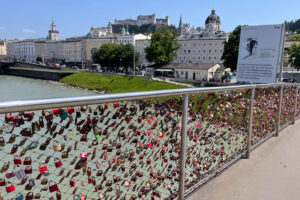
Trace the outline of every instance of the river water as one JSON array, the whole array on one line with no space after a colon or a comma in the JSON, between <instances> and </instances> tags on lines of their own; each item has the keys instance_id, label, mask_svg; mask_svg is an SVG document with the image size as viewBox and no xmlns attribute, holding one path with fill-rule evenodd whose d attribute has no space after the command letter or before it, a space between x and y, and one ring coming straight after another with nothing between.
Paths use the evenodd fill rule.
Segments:
<instances>
[{"instance_id":1,"label":"river water","mask_svg":"<svg viewBox=\"0 0 300 200\"><path fill-rule=\"evenodd\" d=\"M42 80L19 77L13 76L0 75L0 101L28 99L43 98L55 97L72 96L90 95L94 94L93 92L81 89L67 87L60 84L57 84Z\"/></svg>"}]
</instances>

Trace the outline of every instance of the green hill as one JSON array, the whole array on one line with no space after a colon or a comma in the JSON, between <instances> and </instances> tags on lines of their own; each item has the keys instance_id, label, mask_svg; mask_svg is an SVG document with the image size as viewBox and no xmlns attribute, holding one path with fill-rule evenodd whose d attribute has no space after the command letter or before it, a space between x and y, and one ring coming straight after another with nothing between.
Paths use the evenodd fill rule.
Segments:
<instances>
[{"instance_id":1,"label":"green hill","mask_svg":"<svg viewBox=\"0 0 300 200\"><path fill-rule=\"evenodd\" d=\"M76 73L72 75L66 76L59 81L69 85L95 90L104 91L107 93L117 93L126 92L147 91L156 90L173 89L186 88L185 86L172 84L158 81L153 81L145 78L129 76L111 75L102 75L93 73L82 72Z\"/></svg>"}]
</instances>

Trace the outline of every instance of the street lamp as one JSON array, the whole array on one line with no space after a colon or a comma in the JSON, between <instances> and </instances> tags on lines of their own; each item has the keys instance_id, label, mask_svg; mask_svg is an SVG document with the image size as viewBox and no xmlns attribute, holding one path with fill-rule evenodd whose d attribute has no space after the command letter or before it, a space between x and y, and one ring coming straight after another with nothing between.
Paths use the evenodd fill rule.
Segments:
<instances>
[{"instance_id":1,"label":"street lamp","mask_svg":"<svg viewBox=\"0 0 300 200\"><path fill-rule=\"evenodd\" d=\"M120 70L122 66L122 58L120 58Z\"/></svg>"},{"instance_id":2,"label":"street lamp","mask_svg":"<svg viewBox=\"0 0 300 200\"><path fill-rule=\"evenodd\" d=\"M295 57L292 57L291 68L292 66L292 73L293 83L294 81L294 65Z\"/></svg>"},{"instance_id":3,"label":"street lamp","mask_svg":"<svg viewBox=\"0 0 300 200\"><path fill-rule=\"evenodd\" d=\"M134 74L133 75L135 76L135 46L134 44L133 53L133 72Z\"/></svg>"}]
</instances>

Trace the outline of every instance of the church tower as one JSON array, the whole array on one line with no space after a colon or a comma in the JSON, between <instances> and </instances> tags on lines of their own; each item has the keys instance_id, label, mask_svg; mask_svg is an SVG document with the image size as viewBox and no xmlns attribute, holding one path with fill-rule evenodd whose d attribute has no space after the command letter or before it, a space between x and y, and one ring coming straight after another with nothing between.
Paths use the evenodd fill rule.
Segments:
<instances>
[{"instance_id":1,"label":"church tower","mask_svg":"<svg viewBox=\"0 0 300 200\"><path fill-rule=\"evenodd\" d=\"M56 23L55 25L53 19L52 22L50 26L50 30L48 32L47 40L55 40L55 41L59 40L59 32L56 27Z\"/></svg>"},{"instance_id":2,"label":"church tower","mask_svg":"<svg viewBox=\"0 0 300 200\"><path fill-rule=\"evenodd\" d=\"M205 31L209 33L215 34L216 32L220 31L220 26L221 22L220 21L220 17L215 14L215 10L213 9L211 13L212 14L208 16L205 22Z\"/></svg>"}]
</instances>

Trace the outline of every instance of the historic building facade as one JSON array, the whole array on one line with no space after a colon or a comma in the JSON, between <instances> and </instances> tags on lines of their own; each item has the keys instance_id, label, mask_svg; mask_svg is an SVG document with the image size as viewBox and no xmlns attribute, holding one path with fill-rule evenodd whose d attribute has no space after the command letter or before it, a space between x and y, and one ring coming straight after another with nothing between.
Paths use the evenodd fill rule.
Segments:
<instances>
[{"instance_id":1,"label":"historic building facade","mask_svg":"<svg viewBox=\"0 0 300 200\"><path fill-rule=\"evenodd\" d=\"M182 20L180 19L179 29L181 34L178 39L181 47L177 52L177 58L172 62L177 63L222 63L221 57L223 53L224 47L224 41L226 41L228 37L228 34L221 30L220 27L221 24L220 17L216 15L215 10L212 10L211 15L208 16L205 22L205 28L190 28L190 24L182 24Z\"/></svg>"},{"instance_id":2,"label":"historic building facade","mask_svg":"<svg viewBox=\"0 0 300 200\"><path fill-rule=\"evenodd\" d=\"M164 18L156 18L156 15L154 14L150 15L139 15L136 20L130 19L121 20L115 19L115 24L128 25L133 25L140 26L149 24L158 25L162 25L169 26L170 24L170 18L171 17L167 16Z\"/></svg>"},{"instance_id":3,"label":"historic building facade","mask_svg":"<svg viewBox=\"0 0 300 200\"><path fill-rule=\"evenodd\" d=\"M27 62L34 62L36 61L35 46L35 41L30 40L26 40L24 41L20 41L12 42L7 44L8 54L9 55L7 55L9 59L15 59Z\"/></svg>"}]
</instances>

